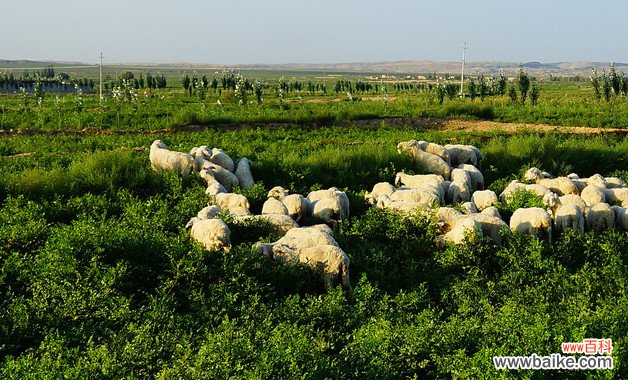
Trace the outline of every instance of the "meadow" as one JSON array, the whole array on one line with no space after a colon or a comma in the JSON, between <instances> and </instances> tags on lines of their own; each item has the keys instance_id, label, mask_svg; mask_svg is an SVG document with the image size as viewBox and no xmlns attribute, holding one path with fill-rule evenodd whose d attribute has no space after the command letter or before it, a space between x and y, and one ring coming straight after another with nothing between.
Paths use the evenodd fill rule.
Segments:
<instances>
[{"instance_id":1,"label":"meadow","mask_svg":"<svg viewBox=\"0 0 628 380\"><path fill-rule=\"evenodd\" d=\"M330 90L325 94L288 93L280 100L269 83L260 105L251 90L247 104L240 105L234 90L191 95L169 78L169 87L118 100L108 96L102 105L95 94L45 94L40 107L31 93L24 108L24 94L0 95L1 130L23 129L0 138L0 375L8 379L107 378L314 378L380 379L431 378L619 379L627 377L628 295L628 234L614 230L601 233L566 234L551 245L530 236L507 235L504 247L486 241L436 250L434 222L418 216L405 219L365 204L363 194L379 181L392 182L397 171L416 172L409 158L396 153L397 142L414 138L441 143L474 144L484 153L483 171L488 187L498 192L532 165L560 176L568 173L613 175L628 180L628 140L620 133L582 135L559 133L522 133L453 131L387 123L388 118L454 118L562 125L623 128L628 125L624 98L597 102L587 82L542 82L538 105L513 104L506 95L475 99L445 99L442 105L427 89L391 90L386 100L381 92L348 95ZM190 240L184 224L208 201L199 178L155 173L149 168L148 147L158 137L174 150L185 151L202 144L223 148L231 157L250 157L256 185L244 193L258 213L269 189L280 184L299 194L334 185L346 191L351 201L351 220L340 225L334 236L351 260L351 276L355 299L350 303L339 287L329 292L309 267L280 265L251 251L252 243L276 239L264 224L239 225L227 220L232 230L232 251L207 252ZM496 371L491 356L559 353L561 342L578 342L585 338L613 338L615 369L592 371ZM184 131L187 124L204 125L198 130ZM377 120L369 125L352 122L363 119Z\"/></svg>"}]
</instances>

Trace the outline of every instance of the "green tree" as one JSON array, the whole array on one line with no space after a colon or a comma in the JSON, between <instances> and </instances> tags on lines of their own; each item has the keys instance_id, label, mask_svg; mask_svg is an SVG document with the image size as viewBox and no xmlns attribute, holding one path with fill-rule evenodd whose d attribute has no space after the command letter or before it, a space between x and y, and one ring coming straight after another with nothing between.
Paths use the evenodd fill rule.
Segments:
<instances>
[{"instance_id":1,"label":"green tree","mask_svg":"<svg viewBox=\"0 0 628 380\"><path fill-rule=\"evenodd\" d=\"M590 77L591 84L593 87L595 96L597 101L601 100L600 81L599 77L598 76L597 71L595 67L592 68L592 73Z\"/></svg>"},{"instance_id":2,"label":"green tree","mask_svg":"<svg viewBox=\"0 0 628 380\"><path fill-rule=\"evenodd\" d=\"M519 90L521 94L521 103L525 105L525 103L530 86L530 80L527 74L523 69L522 67L519 68L518 77L518 84Z\"/></svg>"},{"instance_id":3,"label":"green tree","mask_svg":"<svg viewBox=\"0 0 628 380\"><path fill-rule=\"evenodd\" d=\"M471 101L473 101L477 95L478 90L477 86L478 87L473 79L471 79L468 85L469 95L471 99Z\"/></svg>"},{"instance_id":4,"label":"green tree","mask_svg":"<svg viewBox=\"0 0 628 380\"><path fill-rule=\"evenodd\" d=\"M531 90L530 93L530 98L532 105L536 105L538 103L539 95L539 90L536 84L532 84Z\"/></svg>"},{"instance_id":5,"label":"green tree","mask_svg":"<svg viewBox=\"0 0 628 380\"><path fill-rule=\"evenodd\" d=\"M514 86L515 85L511 85L509 89L508 94L512 102L513 103L517 103L517 99L518 99L516 90Z\"/></svg>"}]
</instances>

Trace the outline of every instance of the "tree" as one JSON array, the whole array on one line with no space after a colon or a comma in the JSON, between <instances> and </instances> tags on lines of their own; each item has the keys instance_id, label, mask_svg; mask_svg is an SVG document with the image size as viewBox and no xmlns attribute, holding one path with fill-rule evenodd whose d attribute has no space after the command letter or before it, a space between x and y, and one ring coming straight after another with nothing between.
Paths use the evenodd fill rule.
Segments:
<instances>
[{"instance_id":1,"label":"tree","mask_svg":"<svg viewBox=\"0 0 628 380\"><path fill-rule=\"evenodd\" d=\"M512 102L512 103L516 103L518 98L517 95L517 93L514 86L515 85L511 85L509 89L508 94Z\"/></svg>"},{"instance_id":2,"label":"tree","mask_svg":"<svg viewBox=\"0 0 628 380\"><path fill-rule=\"evenodd\" d=\"M187 74L183 76L182 81L183 88L191 94L190 90L191 86L191 81L188 75Z\"/></svg>"},{"instance_id":3,"label":"tree","mask_svg":"<svg viewBox=\"0 0 628 380\"><path fill-rule=\"evenodd\" d=\"M482 76L481 74L479 86L479 91L480 99L482 102L487 94L488 88L488 87L486 83L486 80L483 74Z\"/></svg>"},{"instance_id":4,"label":"tree","mask_svg":"<svg viewBox=\"0 0 628 380\"><path fill-rule=\"evenodd\" d=\"M530 87L530 80L527 74L523 69L522 67L519 68L518 79L518 85L521 95L521 103L524 104L526 100L528 91Z\"/></svg>"},{"instance_id":5,"label":"tree","mask_svg":"<svg viewBox=\"0 0 628 380\"><path fill-rule=\"evenodd\" d=\"M468 85L469 96L470 96L471 101L473 101L477 95L477 86L473 79L471 79Z\"/></svg>"},{"instance_id":6,"label":"tree","mask_svg":"<svg viewBox=\"0 0 628 380\"><path fill-rule=\"evenodd\" d=\"M538 101L539 95L539 90L536 84L532 84L530 95L530 98L532 105L536 105Z\"/></svg>"},{"instance_id":7,"label":"tree","mask_svg":"<svg viewBox=\"0 0 628 380\"><path fill-rule=\"evenodd\" d=\"M503 71L500 71L500 74L498 78L497 85L497 93L501 96L502 96L506 93L507 85L507 79L504 74Z\"/></svg>"},{"instance_id":8,"label":"tree","mask_svg":"<svg viewBox=\"0 0 628 380\"><path fill-rule=\"evenodd\" d=\"M602 79L602 86L604 97L607 102L610 101L612 87L610 82L611 82L607 74L603 70Z\"/></svg>"},{"instance_id":9,"label":"tree","mask_svg":"<svg viewBox=\"0 0 628 380\"><path fill-rule=\"evenodd\" d=\"M601 99L600 85L600 81L595 67L592 68L592 73L590 77L590 80L593 87L595 96L598 101Z\"/></svg>"},{"instance_id":10,"label":"tree","mask_svg":"<svg viewBox=\"0 0 628 380\"><path fill-rule=\"evenodd\" d=\"M616 70L613 62L611 62L609 70L609 77L611 86L613 90L615 96L619 96L621 88L621 79L618 74Z\"/></svg>"}]
</instances>

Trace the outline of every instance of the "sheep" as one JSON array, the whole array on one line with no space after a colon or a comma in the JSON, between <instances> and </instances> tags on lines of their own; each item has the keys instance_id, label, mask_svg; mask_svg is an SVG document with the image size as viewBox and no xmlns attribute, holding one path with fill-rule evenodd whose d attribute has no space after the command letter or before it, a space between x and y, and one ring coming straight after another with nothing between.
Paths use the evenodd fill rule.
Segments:
<instances>
[{"instance_id":1,"label":"sheep","mask_svg":"<svg viewBox=\"0 0 628 380\"><path fill-rule=\"evenodd\" d=\"M276 186L268 192L268 197L272 197L277 199L281 201L288 210L288 215L296 221L298 222L304 218L307 215L310 204L309 200L299 194L289 194L288 195L289 191L280 186Z\"/></svg>"},{"instance_id":2,"label":"sheep","mask_svg":"<svg viewBox=\"0 0 628 380\"><path fill-rule=\"evenodd\" d=\"M607 184L605 178L601 175L597 173L587 178L583 179L587 185L594 185L601 188L606 188Z\"/></svg>"},{"instance_id":3,"label":"sheep","mask_svg":"<svg viewBox=\"0 0 628 380\"><path fill-rule=\"evenodd\" d=\"M233 193L220 193L213 196L213 203L219 206L223 210L229 210L236 207L240 207L249 210L250 205L246 197L242 195Z\"/></svg>"},{"instance_id":4,"label":"sheep","mask_svg":"<svg viewBox=\"0 0 628 380\"><path fill-rule=\"evenodd\" d=\"M497 207L493 206L489 206L481 211L480 213L484 215L487 215L495 217L501 219L501 215Z\"/></svg>"},{"instance_id":5,"label":"sheep","mask_svg":"<svg viewBox=\"0 0 628 380\"><path fill-rule=\"evenodd\" d=\"M468 218L472 219L479 223L483 236L488 237L496 244L503 245L503 237L501 231L505 229L508 230L508 225L501 219L493 216L482 214L473 214L469 215L462 215L456 216L442 220L439 224L441 233L446 233L452 229L458 221Z\"/></svg>"},{"instance_id":6,"label":"sheep","mask_svg":"<svg viewBox=\"0 0 628 380\"><path fill-rule=\"evenodd\" d=\"M611 204L615 204L623 206L628 206L628 188L610 188L608 189L600 189L604 194L607 203Z\"/></svg>"},{"instance_id":7,"label":"sheep","mask_svg":"<svg viewBox=\"0 0 628 380\"><path fill-rule=\"evenodd\" d=\"M440 195L441 203L444 204L447 190L449 186L450 182L445 180L441 175L431 174L411 175L401 172L397 172L395 179L395 184L397 185L402 184L409 187L426 189L430 191L437 190ZM446 187L445 182L449 182Z\"/></svg>"},{"instance_id":8,"label":"sheep","mask_svg":"<svg viewBox=\"0 0 628 380\"><path fill-rule=\"evenodd\" d=\"M606 196L602 189L595 185L587 185L582 191L580 195L585 202L588 207L601 203L606 203Z\"/></svg>"},{"instance_id":9,"label":"sheep","mask_svg":"<svg viewBox=\"0 0 628 380\"><path fill-rule=\"evenodd\" d=\"M628 214L627 209L628 208L615 205L616 206L610 206L613 211L615 215L615 224L617 228L624 231L628 231Z\"/></svg>"},{"instance_id":10,"label":"sheep","mask_svg":"<svg viewBox=\"0 0 628 380\"><path fill-rule=\"evenodd\" d=\"M404 215L417 213L422 214L426 214L432 210L432 209L424 204L424 203L412 200L397 200L393 201L391 198L386 195L381 195L377 203L377 207L384 209L389 209Z\"/></svg>"},{"instance_id":11,"label":"sheep","mask_svg":"<svg viewBox=\"0 0 628 380\"><path fill-rule=\"evenodd\" d=\"M461 204L460 205L461 209L462 207L462 213L466 215L474 214L478 212L478 210L474 204L473 202L468 201Z\"/></svg>"},{"instance_id":12,"label":"sheep","mask_svg":"<svg viewBox=\"0 0 628 380\"><path fill-rule=\"evenodd\" d=\"M627 186L625 182L625 181L620 178L616 177L606 177L605 179L607 188L626 188Z\"/></svg>"},{"instance_id":13,"label":"sheep","mask_svg":"<svg viewBox=\"0 0 628 380\"><path fill-rule=\"evenodd\" d=\"M311 216L314 218L327 223L331 223L335 227L337 225L337 221L343 219L342 204L339 196L331 196L329 197L324 197L318 200L311 202Z\"/></svg>"},{"instance_id":14,"label":"sheep","mask_svg":"<svg viewBox=\"0 0 628 380\"><path fill-rule=\"evenodd\" d=\"M584 227L585 221L583 211L577 204L563 204L558 196L554 193L550 193L543 197L543 201L546 206L551 212L554 220L555 230L560 233L568 229L572 229L575 232L582 234L584 233Z\"/></svg>"},{"instance_id":15,"label":"sheep","mask_svg":"<svg viewBox=\"0 0 628 380\"><path fill-rule=\"evenodd\" d=\"M246 208L239 206L228 208L227 213L230 215L238 217L239 216L245 216L252 215L251 211L247 208Z\"/></svg>"},{"instance_id":16,"label":"sheep","mask_svg":"<svg viewBox=\"0 0 628 380\"><path fill-rule=\"evenodd\" d=\"M155 140L150 147L149 157L152 169L159 172L164 171L172 171L180 175L186 176L197 172L197 170L195 162L192 156L188 154L169 150L163 141L159 140Z\"/></svg>"},{"instance_id":17,"label":"sheep","mask_svg":"<svg viewBox=\"0 0 628 380\"><path fill-rule=\"evenodd\" d=\"M380 195L385 194L389 196L396 191L395 187L391 184L387 182L379 182L374 185L371 192L366 191L364 195L365 201L369 204L375 204Z\"/></svg>"},{"instance_id":18,"label":"sheep","mask_svg":"<svg viewBox=\"0 0 628 380\"><path fill-rule=\"evenodd\" d=\"M533 167L527 170L523 178L530 180L534 180L536 184L541 185L560 196L564 195L571 194L579 195L580 193L577 187L572 180L566 177L548 178L543 178L543 173L537 167Z\"/></svg>"},{"instance_id":19,"label":"sheep","mask_svg":"<svg viewBox=\"0 0 628 380\"><path fill-rule=\"evenodd\" d=\"M491 190L482 190L480 191L476 191L472 194L471 198L471 202L475 204L476 208L481 211L488 207L497 205L499 202L497 195Z\"/></svg>"},{"instance_id":20,"label":"sheep","mask_svg":"<svg viewBox=\"0 0 628 380\"><path fill-rule=\"evenodd\" d=\"M469 175L471 179L471 186L473 191L482 190L484 189L484 179L483 175L479 169L472 165L466 164L461 164L457 167L466 171Z\"/></svg>"},{"instance_id":21,"label":"sheep","mask_svg":"<svg viewBox=\"0 0 628 380\"><path fill-rule=\"evenodd\" d=\"M615 224L615 214L613 210L607 203L599 203L594 205L589 208L586 214L586 220L587 228L590 230L599 232L608 229L614 228Z\"/></svg>"},{"instance_id":22,"label":"sheep","mask_svg":"<svg viewBox=\"0 0 628 380\"><path fill-rule=\"evenodd\" d=\"M211 196L220 193L226 193L227 191L225 187L219 182L215 178L211 169L207 168L203 168L199 173L199 175L207 184L205 193Z\"/></svg>"},{"instance_id":23,"label":"sheep","mask_svg":"<svg viewBox=\"0 0 628 380\"><path fill-rule=\"evenodd\" d=\"M520 208L515 210L510 220L510 229L515 233L525 233L532 234L551 243L552 241L552 221L550 215L545 209L538 207L534 207L530 208Z\"/></svg>"},{"instance_id":24,"label":"sheep","mask_svg":"<svg viewBox=\"0 0 628 380\"><path fill-rule=\"evenodd\" d=\"M263 205L262 209L261 214L273 214L290 215L287 208L280 200L271 197L266 200Z\"/></svg>"},{"instance_id":25,"label":"sheep","mask_svg":"<svg viewBox=\"0 0 628 380\"><path fill-rule=\"evenodd\" d=\"M471 145L449 144L444 146L448 153L450 158L451 165L456 167L461 164L470 164L478 168L482 167L481 166L482 155L478 148Z\"/></svg>"},{"instance_id":26,"label":"sheep","mask_svg":"<svg viewBox=\"0 0 628 380\"><path fill-rule=\"evenodd\" d=\"M336 195L340 198L342 208L341 219L349 219L350 217L350 202L348 197L345 192L342 191L335 187L330 187L329 190L334 191Z\"/></svg>"},{"instance_id":27,"label":"sheep","mask_svg":"<svg viewBox=\"0 0 628 380\"><path fill-rule=\"evenodd\" d=\"M213 148L211 151L211 156L209 157L209 161L224 168L230 172L233 173L235 169L235 165L233 160L221 149L217 148Z\"/></svg>"},{"instance_id":28,"label":"sheep","mask_svg":"<svg viewBox=\"0 0 628 380\"><path fill-rule=\"evenodd\" d=\"M580 209L584 211L587 207L587 205L585 201L581 196L570 194L562 196L558 198L560 199L559 200L562 205L571 204L577 205Z\"/></svg>"},{"instance_id":29,"label":"sheep","mask_svg":"<svg viewBox=\"0 0 628 380\"><path fill-rule=\"evenodd\" d=\"M452 182L466 182L468 185L471 190L472 188L472 182L471 177L469 173L463 169L459 168L455 168L451 171L450 176L450 178Z\"/></svg>"},{"instance_id":30,"label":"sheep","mask_svg":"<svg viewBox=\"0 0 628 380\"><path fill-rule=\"evenodd\" d=\"M456 216L462 215L463 214L459 211L453 208L449 207L440 207L435 210L435 211L434 215L437 220L442 221L442 220Z\"/></svg>"},{"instance_id":31,"label":"sheep","mask_svg":"<svg viewBox=\"0 0 628 380\"><path fill-rule=\"evenodd\" d=\"M412 157L415 164L418 169L424 170L430 173L441 175L445 180L449 179L451 169L450 165L446 162L440 157L430 153L425 152L416 146L411 146L406 150Z\"/></svg>"},{"instance_id":32,"label":"sheep","mask_svg":"<svg viewBox=\"0 0 628 380\"><path fill-rule=\"evenodd\" d=\"M250 188L255 184L250 167L252 163L250 160L244 157L239 160L235 169L234 173L238 180L239 185L241 189L246 190Z\"/></svg>"},{"instance_id":33,"label":"sheep","mask_svg":"<svg viewBox=\"0 0 628 380\"><path fill-rule=\"evenodd\" d=\"M197 218L202 219L210 219L214 218L217 214L221 212L221 210L219 206L215 205L209 205L201 209L197 214Z\"/></svg>"},{"instance_id":34,"label":"sheep","mask_svg":"<svg viewBox=\"0 0 628 380\"><path fill-rule=\"evenodd\" d=\"M569 173L566 177L570 179L576 186L580 192L587 186L587 184L585 180L580 178L576 173Z\"/></svg>"},{"instance_id":35,"label":"sheep","mask_svg":"<svg viewBox=\"0 0 628 380\"><path fill-rule=\"evenodd\" d=\"M269 226L271 231L276 234L280 235L284 235L288 231L293 228L299 227L297 223L293 219L286 215L274 214L265 214L263 215L250 215L236 216L235 220L239 222L245 222L249 220L262 220L266 222Z\"/></svg>"},{"instance_id":36,"label":"sheep","mask_svg":"<svg viewBox=\"0 0 628 380\"><path fill-rule=\"evenodd\" d=\"M513 194L517 191L524 190L529 191L533 193L538 196L542 197L551 191L549 189L541 185L535 184L524 184L517 181L513 180L499 196L499 200L504 203L508 203Z\"/></svg>"},{"instance_id":37,"label":"sheep","mask_svg":"<svg viewBox=\"0 0 628 380\"><path fill-rule=\"evenodd\" d=\"M349 200L346 194L334 187L324 190L319 190L313 191L308 194L307 198L310 202L310 208L312 215L316 203L324 198L331 198L335 199L337 198L340 202L340 208L338 213L338 217L343 220L349 218L349 209L350 207ZM326 204L328 205L331 203L327 202Z\"/></svg>"},{"instance_id":38,"label":"sheep","mask_svg":"<svg viewBox=\"0 0 628 380\"><path fill-rule=\"evenodd\" d=\"M392 194L389 197L391 201L413 202L417 202L425 205L430 207L437 206L441 203L440 200L440 194L436 190L432 191L427 190L419 188L400 188Z\"/></svg>"},{"instance_id":39,"label":"sheep","mask_svg":"<svg viewBox=\"0 0 628 380\"><path fill-rule=\"evenodd\" d=\"M451 203L454 204L461 202L465 202L471 200L471 190L468 182L464 182L452 181L449 187L448 192L448 197Z\"/></svg>"},{"instance_id":40,"label":"sheep","mask_svg":"<svg viewBox=\"0 0 628 380\"><path fill-rule=\"evenodd\" d=\"M224 186L227 191L231 191L234 187L239 186L239 181L237 177L231 172L221 166L214 164L206 163L202 169L210 170L217 181Z\"/></svg>"},{"instance_id":41,"label":"sheep","mask_svg":"<svg viewBox=\"0 0 628 380\"><path fill-rule=\"evenodd\" d=\"M462 244L468 242L473 242L482 239L483 235L480 223L471 218L462 218L456 222L451 230L444 234L437 237L437 248L444 248L445 243Z\"/></svg>"},{"instance_id":42,"label":"sheep","mask_svg":"<svg viewBox=\"0 0 628 380\"><path fill-rule=\"evenodd\" d=\"M433 154L443 159L446 163L450 165L450 159L448 151L441 145L421 140L416 142L416 146L418 146L422 150L428 153ZM416 141L415 139L410 141Z\"/></svg>"},{"instance_id":43,"label":"sheep","mask_svg":"<svg viewBox=\"0 0 628 380\"><path fill-rule=\"evenodd\" d=\"M224 221L217 219L200 219L197 217L192 217L186 226L186 229L191 227L190 234L192 239L202 244L205 249L209 251L215 251L224 248L228 250L230 246L230 239L231 231Z\"/></svg>"}]
</instances>

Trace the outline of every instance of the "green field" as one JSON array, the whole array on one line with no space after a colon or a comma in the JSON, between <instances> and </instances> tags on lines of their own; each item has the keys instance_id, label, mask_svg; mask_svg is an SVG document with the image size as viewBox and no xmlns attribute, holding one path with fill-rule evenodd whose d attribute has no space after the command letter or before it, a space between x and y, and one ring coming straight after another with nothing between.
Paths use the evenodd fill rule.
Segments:
<instances>
[{"instance_id":1,"label":"green field","mask_svg":"<svg viewBox=\"0 0 628 380\"><path fill-rule=\"evenodd\" d=\"M275 94L281 76L245 73L245 77L265 82L262 104L249 91L247 104L239 105L234 92L227 90L188 95L180 84L181 73L169 73L165 89L137 89L137 100L114 100L109 94L102 105L95 94L67 95L45 94L39 106L34 94L18 94L0 95L0 195L0 377L9 379L108 378L394 379L417 378L518 378L619 379L628 377L628 234L617 230L579 235L567 233L551 245L530 236L506 234L504 247L486 241L436 250L436 223L418 216L405 219L365 204L363 194L379 181L393 181L397 171L416 172L410 158L397 154L396 143L413 138L442 144L460 143L477 145L485 157L482 167L488 187L498 192L532 165L560 176L574 171L584 177L597 173L628 179L628 140L620 133L581 135L559 133L523 133L450 131L386 122L391 118L450 118L604 128L628 126L628 103L622 95L597 102L588 82L536 80L541 92L538 104L512 104L507 95L474 99L445 99L441 105L433 92L419 88L395 91L391 82L386 103L381 92L353 92L354 102L344 93L331 90L337 79L318 79L313 73L293 81L318 81L328 86L327 93L287 92L282 100ZM219 147L233 157L250 157L257 186L245 192L257 214L270 188L279 184L301 194L334 185L346 191L351 201L351 221L341 223L334 236L351 260L350 271L355 300L348 301L340 287L327 292L315 272L307 267L280 265L251 251L253 243L276 239L263 224L241 225L227 219L232 231L232 250L208 253L190 240L184 224L208 202L201 179L152 172L147 149L155 138L164 140L172 150L187 152L194 146ZM578 342L585 338L613 338L614 369L594 371L496 371L490 358L496 355L559 354L561 342ZM189 124L203 125L198 131L182 131ZM355 122L362 119L374 119L372 124Z\"/></svg>"}]
</instances>

